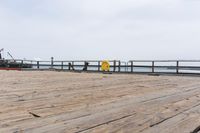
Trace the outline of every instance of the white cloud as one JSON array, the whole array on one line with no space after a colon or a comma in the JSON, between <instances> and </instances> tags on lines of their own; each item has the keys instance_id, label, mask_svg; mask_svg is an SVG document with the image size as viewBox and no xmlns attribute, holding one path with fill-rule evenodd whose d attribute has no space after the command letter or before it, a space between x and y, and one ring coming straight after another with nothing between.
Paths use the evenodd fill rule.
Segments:
<instances>
[{"instance_id":1,"label":"white cloud","mask_svg":"<svg viewBox=\"0 0 200 133\"><path fill-rule=\"evenodd\" d=\"M199 1L175 0L166 0L162 1L158 0L101 0L38 0L30 0L28 1L22 0L12 3L13 0L1 0L0 5L0 47L4 47L8 50L12 52L15 57L22 58L24 57L29 58L40 57L44 59L47 59L53 56L60 59L102 59L106 58L113 59L123 59L125 60L134 59L200 59L200 55L198 51L200 39L199 40L200 30L200 17Z\"/></svg>"}]
</instances>

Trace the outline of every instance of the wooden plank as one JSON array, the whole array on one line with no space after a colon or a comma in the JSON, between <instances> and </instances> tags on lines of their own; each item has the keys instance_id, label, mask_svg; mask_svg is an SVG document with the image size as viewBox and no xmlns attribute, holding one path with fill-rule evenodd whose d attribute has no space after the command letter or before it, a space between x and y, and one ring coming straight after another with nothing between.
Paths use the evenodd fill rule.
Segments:
<instances>
[{"instance_id":1,"label":"wooden plank","mask_svg":"<svg viewBox=\"0 0 200 133\"><path fill-rule=\"evenodd\" d=\"M1 71L0 74L1 81L0 82L0 132L4 133L11 132L76 132L81 132L85 133L90 132L125 132L129 133L136 132L153 132L162 131L167 133L183 131L191 131L198 127L199 121L198 117L200 109L200 81L198 77L151 76L139 75L114 75L75 73L53 72L40 72L6 71ZM190 124L193 120L197 124Z\"/></svg>"}]
</instances>

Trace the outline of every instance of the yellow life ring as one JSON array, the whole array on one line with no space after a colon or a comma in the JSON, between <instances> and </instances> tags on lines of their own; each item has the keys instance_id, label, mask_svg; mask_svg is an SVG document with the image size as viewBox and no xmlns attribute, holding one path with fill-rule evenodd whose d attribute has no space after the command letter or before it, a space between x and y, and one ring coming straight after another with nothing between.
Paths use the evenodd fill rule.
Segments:
<instances>
[{"instance_id":1,"label":"yellow life ring","mask_svg":"<svg viewBox=\"0 0 200 133\"><path fill-rule=\"evenodd\" d=\"M101 67L102 71L110 71L110 63L107 61L102 61Z\"/></svg>"}]
</instances>

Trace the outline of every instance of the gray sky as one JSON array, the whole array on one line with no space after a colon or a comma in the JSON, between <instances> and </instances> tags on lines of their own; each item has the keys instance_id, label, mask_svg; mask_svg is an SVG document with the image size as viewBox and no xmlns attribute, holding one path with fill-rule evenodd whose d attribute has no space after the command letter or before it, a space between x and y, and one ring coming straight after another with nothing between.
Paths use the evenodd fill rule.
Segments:
<instances>
[{"instance_id":1,"label":"gray sky","mask_svg":"<svg viewBox=\"0 0 200 133\"><path fill-rule=\"evenodd\" d=\"M57 59L119 59L123 60L140 59L200 59L200 0L0 0L0 48L4 47L6 51L10 51L14 57L32 59L39 57L43 59L49 59L52 55Z\"/></svg>"}]
</instances>

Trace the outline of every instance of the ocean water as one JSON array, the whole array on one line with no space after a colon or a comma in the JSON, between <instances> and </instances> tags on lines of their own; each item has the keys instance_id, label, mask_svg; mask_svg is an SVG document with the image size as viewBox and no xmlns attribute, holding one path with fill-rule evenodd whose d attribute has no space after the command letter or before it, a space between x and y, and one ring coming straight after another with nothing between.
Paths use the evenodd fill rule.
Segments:
<instances>
[{"instance_id":1,"label":"ocean water","mask_svg":"<svg viewBox=\"0 0 200 133\"><path fill-rule=\"evenodd\" d=\"M171 68L167 67L157 68L155 66L154 71L154 72L161 73L176 73L176 69L175 67ZM179 73L200 73L200 69L194 68L196 69L186 68L180 68L179 71ZM152 72L152 68L150 66L149 68L145 67L133 67L133 72L148 72L148 73ZM131 72L131 68L129 67L121 67L120 70L120 72ZM89 71L98 71L98 67L90 67L89 65L88 70ZM40 66L40 69L49 69L51 68L50 64L49 66ZM73 68L76 70L80 70L79 71L83 70L83 65L82 67L78 66ZM60 66L55 66L52 68L57 69L62 69L62 67ZM63 70L68 70L68 66L63 66ZM110 69L111 73L113 71L113 67L111 67ZM119 69L117 68L114 70L117 72L119 72ZM37 69L37 66L34 65L33 68L36 69Z\"/></svg>"}]
</instances>

